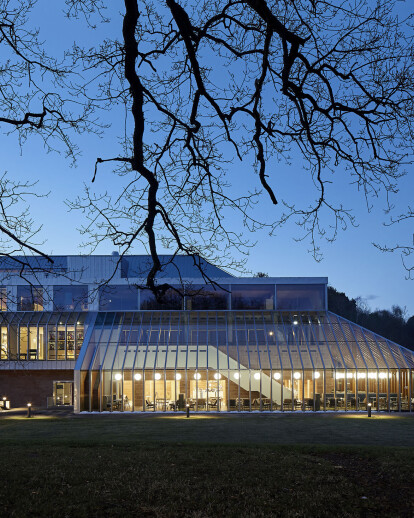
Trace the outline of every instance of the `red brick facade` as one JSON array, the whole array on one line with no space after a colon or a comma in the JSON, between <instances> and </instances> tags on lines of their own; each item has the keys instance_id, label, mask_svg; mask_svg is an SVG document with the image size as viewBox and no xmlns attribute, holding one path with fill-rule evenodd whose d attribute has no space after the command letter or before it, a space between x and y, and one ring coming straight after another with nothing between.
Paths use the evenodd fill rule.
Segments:
<instances>
[{"instance_id":1,"label":"red brick facade","mask_svg":"<svg viewBox=\"0 0 414 518\"><path fill-rule=\"evenodd\" d=\"M6 397L10 400L12 408L26 406L29 401L34 406L47 407L47 397L53 396L53 381L73 381L73 370L37 370L25 371L16 370L14 371L0 371L0 398Z\"/></svg>"}]
</instances>

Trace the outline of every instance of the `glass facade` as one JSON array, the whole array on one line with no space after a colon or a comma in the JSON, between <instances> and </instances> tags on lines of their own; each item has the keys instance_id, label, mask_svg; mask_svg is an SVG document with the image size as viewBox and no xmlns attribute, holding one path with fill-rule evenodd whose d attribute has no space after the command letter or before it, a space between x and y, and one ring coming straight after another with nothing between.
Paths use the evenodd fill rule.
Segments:
<instances>
[{"instance_id":1,"label":"glass facade","mask_svg":"<svg viewBox=\"0 0 414 518\"><path fill-rule=\"evenodd\" d=\"M84 341L84 325L86 313L62 313L34 312L14 313L10 312L6 314L0 314L0 326L1 360L23 361L30 360L75 360L78 356Z\"/></svg>"},{"instance_id":2,"label":"glass facade","mask_svg":"<svg viewBox=\"0 0 414 518\"><path fill-rule=\"evenodd\" d=\"M413 411L413 385L414 353L331 313L325 312L284 312L264 311L147 311L98 313L93 328L76 365L80 381L80 411L179 411L188 408L195 411L346 411L366 410L369 403L374 410Z\"/></svg>"},{"instance_id":3,"label":"glass facade","mask_svg":"<svg viewBox=\"0 0 414 518\"><path fill-rule=\"evenodd\" d=\"M53 302L54 310L59 311L63 311L88 310L88 287L80 285L72 285L70 286L53 286ZM119 310L124 308L115 308Z\"/></svg>"}]
</instances>

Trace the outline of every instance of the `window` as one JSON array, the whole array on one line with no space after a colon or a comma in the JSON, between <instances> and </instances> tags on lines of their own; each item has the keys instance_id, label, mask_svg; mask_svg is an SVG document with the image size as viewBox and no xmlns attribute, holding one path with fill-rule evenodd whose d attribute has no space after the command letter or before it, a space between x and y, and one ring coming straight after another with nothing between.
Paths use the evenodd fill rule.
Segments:
<instances>
[{"instance_id":1,"label":"window","mask_svg":"<svg viewBox=\"0 0 414 518\"><path fill-rule=\"evenodd\" d=\"M41 287L27 286L17 286L17 311L43 311L44 302L43 301L43 290Z\"/></svg>"},{"instance_id":2,"label":"window","mask_svg":"<svg viewBox=\"0 0 414 518\"><path fill-rule=\"evenodd\" d=\"M126 286L118 285L112 286L104 286L99 288L99 309L104 311L121 310L138 310L138 291L136 287L127 285Z\"/></svg>"},{"instance_id":3,"label":"window","mask_svg":"<svg viewBox=\"0 0 414 518\"><path fill-rule=\"evenodd\" d=\"M229 286L215 287L208 285L194 285L186 290L186 310L224 310L229 309Z\"/></svg>"},{"instance_id":4,"label":"window","mask_svg":"<svg viewBox=\"0 0 414 518\"><path fill-rule=\"evenodd\" d=\"M276 301L278 310L325 310L325 285L297 285L278 285L276 289Z\"/></svg>"},{"instance_id":5,"label":"window","mask_svg":"<svg viewBox=\"0 0 414 518\"><path fill-rule=\"evenodd\" d=\"M0 311L7 311L7 288L5 287L0 287Z\"/></svg>"},{"instance_id":6,"label":"window","mask_svg":"<svg viewBox=\"0 0 414 518\"><path fill-rule=\"evenodd\" d=\"M87 286L53 286L53 301L55 310L65 311L68 310L87 310L88 306L88 290Z\"/></svg>"},{"instance_id":7,"label":"window","mask_svg":"<svg viewBox=\"0 0 414 518\"><path fill-rule=\"evenodd\" d=\"M231 297L232 309L265 309L270 310L274 309L274 284L270 285L233 285Z\"/></svg>"},{"instance_id":8,"label":"window","mask_svg":"<svg viewBox=\"0 0 414 518\"><path fill-rule=\"evenodd\" d=\"M157 301L154 294L149 290L140 290L141 306L141 310L158 310L162 309L167 310L179 310L183 309L183 298L179 293L172 289L168 289L165 294L164 299L162 303Z\"/></svg>"}]
</instances>

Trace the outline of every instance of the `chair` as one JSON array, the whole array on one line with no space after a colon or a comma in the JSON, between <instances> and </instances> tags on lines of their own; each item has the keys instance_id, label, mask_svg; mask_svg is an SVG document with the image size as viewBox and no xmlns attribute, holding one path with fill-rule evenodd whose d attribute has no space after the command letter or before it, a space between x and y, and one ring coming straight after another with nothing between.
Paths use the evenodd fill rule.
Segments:
<instances>
[{"instance_id":1,"label":"chair","mask_svg":"<svg viewBox=\"0 0 414 518\"><path fill-rule=\"evenodd\" d=\"M271 405L271 402L269 398L262 398L262 408L265 409L270 409Z\"/></svg>"},{"instance_id":2,"label":"chair","mask_svg":"<svg viewBox=\"0 0 414 518\"><path fill-rule=\"evenodd\" d=\"M229 405L230 409L235 409L237 406L237 400L235 399L230 399L229 401Z\"/></svg>"},{"instance_id":3,"label":"chair","mask_svg":"<svg viewBox=\"0 0 414 518\"><path fill-rule=\"evenodd\" d=\"M150 401L147 398L145 402L146 409L153 408L155 408L155 403Z\"/></svg>"},{"instance_id":4,"label":"chair","mask_svg":"<svg viewBox=\"0 0 414 518\"><path fill-rule=\"evenodd\" d=\"M305 410L313 410L313 398L305 398L304 403L305 401Z\"/></svg>"},{"instance_id":5,"label":"chair","mask_svg":"<svg viewBox=\"0 0 414 518\"><path fill-rule=\"evenodd\" d=\"M198 398L197 403L197 407L199 410L205 408L206 406L206 399L200 398Z\"/></svg>"}]
</instances>

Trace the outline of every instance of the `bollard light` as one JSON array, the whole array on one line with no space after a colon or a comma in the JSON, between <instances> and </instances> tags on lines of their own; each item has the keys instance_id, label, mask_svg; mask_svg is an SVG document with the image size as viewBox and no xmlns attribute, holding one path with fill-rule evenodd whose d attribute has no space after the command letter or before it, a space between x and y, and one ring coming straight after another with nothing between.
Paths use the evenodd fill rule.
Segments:
<instances>
[{"instance_id":1,"label":"bollard light","mask_svg":"<svg viewBox=\"0 0 414 518\"><path fill-rule=\"evenodd\" d=\"M368 417L371 417L371 408L372 404L370 403L368 403L367 407L368 413Z\"/></svg>"},{"instance_id":2,"label":"bollard light","mask_svg":"<svg viewBox=\"0 0 414 518\"><path fill-rule=\"evenodd\" d=\"M188 404L186 404L186 417L189 418L190 416L190 405Z\"/></svg>"},{"instance_id":3,"label":"bollard light","mask_svg":"<svg viewBox=\"0 0 414 518\"><path fill-rule=\"evenodd\" d=\"M27 406L28 408L27 413L27 417L30 418L32 417L31 411L32 407L31 403L28 403Z\"/></svg>"}]
</instances>

